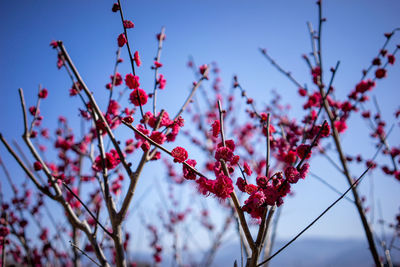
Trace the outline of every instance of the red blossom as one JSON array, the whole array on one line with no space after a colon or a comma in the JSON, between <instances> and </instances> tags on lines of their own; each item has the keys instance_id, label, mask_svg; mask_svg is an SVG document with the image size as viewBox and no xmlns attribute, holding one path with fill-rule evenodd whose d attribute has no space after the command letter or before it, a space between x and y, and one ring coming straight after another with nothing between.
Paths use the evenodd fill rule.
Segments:
<instances>
[{"instance_id":1,"label":"red blossom","mask_svg":"<svg viewBox=\"0 0 400 267\"><path fill-rule=\"evenodd\" d=\"M118 3L114 3L112 8L112 12L116 12L120 10L120 7Z\"/></svg>"},{"instance_id":2,"label":"red blossom","mask_svg":"<svg viewBox=\"0 0 400 267\"><path fill-rule=\"evenodd\" d=\"M148 97L147 93L143 90L139 88L138 88L133 91L132 91L130 95L130 99L131 103L135 105L136 106L144 105L147 103Z\"/></svg>"},{"instance_id":3,"label":"red blossom","mask_svg":"<svg viewBox=\"0 0 400 267\"><path fill-rule=\"evenodd\" d=\"M165 88L166 82L166 78L165 80L164 75L160 74L157 80L158 88L161 89L161 90Z\"/></svg>"},{"instance_id":4,"label":"red blossom","mask_svg":"<svg viewBox=\"0 0 400 267\"><path fill-rule=\"evenodd\" d=\"M375 85L375 82L371 80L364 80L357 84L356 87L356 92L364 93L364 92L372 90L372 89Z\"/></svg>"},{"instance_id":5,"label":"red blossom","mask_svg":"<svg viewBox=\"0 0 400 267\"><path fill-rule=\"evenodd\" d=\"M174 158L174 162L178 162L181 163L188 159L188 154L186 150L184 148L177 146L179 147L174 148L171 152L171 156Z\"/></svg>"},{"instance_id":6,"label":"red blossom","mask_svg":"<svg viewBox=\"0 0 400 267\"><path fill-rule=\"evenodd\" d=\"M320 135L322 137L328 137L330 134L330 127L328 123L325 123ZM322 126L319 126L318 128L318 132L320 130Z\"/></svg>"},{"instance_id":7,"label":"red blossom","mask_svg":"<svg viewBox=\"0 0 400 267\"><path fill-rule=\"evenodd\" d=\"M243 192L245 192L246 181L242 178L241 177L237 178L236 186L237 185L239 190Z\"/></svg>"},{"instance_id":8,"label":"red blossom","mask_svg":"<svg viewBox=\"0 0 400 267\"><path fill-rule=\"evenodd\" d=\"M286 154L284 154L283 159L284 162L288 164L293 164L296 160L296 151L291 150Z\"/></svg>"},{"instance_id":9,"label":"red blossom","mask_svg":"<svg viewBox=\"0 0 400 267\"><path fill-rule=\"evenodd\" d=\"M345 121L336 121L335 123L334 121L334 126L338 132L338 133L342 133L343 132L347 129L347 125Z\"/></svg>"},{"instance_id":10,"label":"red blossom","mask_svg":"<svg viewBox=\"0 0 400 267\"><path fill-rule=\"evenodd\" d=\"M230 140L225 140L225 146L229 148L233 153L235 149L235 144L233 140L229 139ZM221 142L220 142L217 147L220 148L218 147L223 147L223 143Z\"/></svg>"},{"instance_id":11,"label":"red blossom","mask_svg":"<svg viewBox=\"0 0 400 267\"><path fill-rule=\"evenodd\" d=\"M265 188L266 187L268 182L268 178L264 176L258 176L256 179L256 181L257 185L261 188Z\"/></svg>"},{"instance_id":12,"label":"red blossom","mask_svg":"<svg viewBox=\"0 0 400 267\"><path fill-rule=\"evenodd\" d=\"M389 54L388 56L387 54L388 63L392 65L395 63L395 56L393 54Z\"/></svg>"},{"instance_id":13,"label":"red blossom","mask_svg":"<svg viewBox=\"0 0 400 267\"><path fill-rule=\"evenodd\" d=\"M212 130L212 136L216 138L217 138L220 132L220 122L221 121L217 120L210 126L212 127L211 132Z\"/></svg>"},{"instance_id":14,"label":"red blossom","mask_svg":"<svg viewBox=\"0 0 400 267\"><path fill-rule=\"evenodd\" d=\"M213 191L213 186L214 188L215 181L211 180L208 179L204 177L200 177L196 182L198 185L198 189L200 193L204 195L208 195L209 193Z\"/></svg>"},{"instance_id":15,"label":"red blossom","mask_svg":"<svg viewBox=\"0 0 400 267\"><path fill-rule=\"evenodd\" d=\"M304 97L305 96L307 95L307 90L303 88L299 88L298 91L299 95Z\"/></svg>"},{"instance_id":16,"label":"red blossom","mask_svg":"<svg viewBox=\"0 0 400 267\"><path fill-rule=\"evenodd\" d=\"M142 133L145 135L148 135L149 134L149 130L145 128L142 124L139 124L136 128ZM142 136L135 132L135 138L138 140L145 141L145 140Z\"/></svg>"},{"instance_id":17,"label":"red blossom","mask_svg":"<svg viewBox=\"0 0 400 267\"><path fill-rule=\"evenodd\" d=\"M129 124L133 123L134 120L132 116L127 116L123 118L123 120L124 122Z\"/></svg>"},{"instance_id":18,"label":"red blossom","mask_svg":"<svg viewBox=\"0 0 400 267\"><path fill-rule=\"evenodd\" d=\"M233 153L232 150L227 147L219 147L216 152L215 155L215 159L218 161L222 159L225 161L231 161L233 157Z\"/></svg>"},{"instance_id":19,"label":"red blossom","mask_svg":"<svg viewBox=\"0 0 400 267\"><path fill-rule=\"evenodd\" d=\"M138 76L134 76L134 75L130 73L125 76L125 82L127 86L131 89L135 89L139 88L140 84L139 82L139 78Z\"/></svg>"},{"instance_id":20,"label":"red blossom","mask_svg":"<svg viewBox=\"0 0 400 267\"><path fill-rule=\"evenodd\" d=\"M204 64L200 66L199 69L200 74L206 77L207 77L207 75L208 65L206 64Z\"/></svg>"},{"instance_id":21,"label":"red blossom","mask_svg":"<svg viewBox=\"0 0 400 267\"><path fill-rule=\"evenodd\" d=\"M33 166L35 171L39 171L43 169L43 168L42 164L38 161L37 161L35 162L34 162Z\"/></svg>"},{"instance_id":22,"label":"red blossom","mask_svg":"<svg viewBox=\"0 0 400 267\"><path fill-rule=\"evenodd\" d=\"M372 65L376 65L377 66L381 65L381 61L379 57L375 58L374 58L372 62Z\"/></svg>"},{"instance_id":23,"label":"red blossom","mask_svg":"<svg viewBox=\"0 0 400 267\"><path fill-rule=\"evenodd\" d=\"M53 40L53 41L50 42L50 46L54 49L58 47L58 42Z\"/></svg>"},{"instance_id":24,"label":"red blossom","mask_svg":"<svg viewBox=\"0 0 400 267\"><path fill-rule=\"evenodd\" d=\"M184 178L185 178L189 180L195 180L196 178L196 173L194 172L189 168L185 165L183 163L183 174ZM192 159L187 159L186 162L187 164L193 167L195 167L197 163L196 161Z\"/></svg>"},{"instance_id":25,"label":"red blossom","mask_svg":"<svg viewBox=\"0 0 400 267\"><path fill-rule=\"evenodd\" d=\"M118 37L118 45L119 47L123 47L127 42L127 40L125 36L125 34L121 33Z\"/></svg>"},{"instance_id":26,"label":"red blossom","mask_svg":"<svg viewBox=\"0 0 400 267\"><path fill-rule=\"evenodd\" d=\"M244 162L244 171L249 177L252 173L252 171L250 167L247 162Z\"/></svg>"},{"instance_id":27,"label":"red blossom","mask_svg":"<svg viewBox=\"0 0 400 267\"><path fill-rule=\"evenodd\" d=\"M381 68L380 68L376 70L375 74L376 78L380 79L386 77L387 73L387 71L385 69Z\"/></svg>"},{"instance_id":28,"label":"red blossom","mask_svg":"<svg viewBox=\"0 0 400 267\"><path fill-rule=\"evenodd\" d=\"M222 174L218 176L213 188L214 190L214 194L218 197L224 199L228 198L231 193L232 193L234 188L233 187L232 180L228 177Z\"/></svg>"},{"instance_id":29,"label":"red blossom","mask_svg":"<svg viewBox=\"0 0 400 267\"><path fill-rule=\"evenodd\" d=\"M162 41L160 40L165 40L166 39L166 35L164 33L160 33L156 35L157 40Z\"/></svg>"},{"instance_id":30,"label":"red blossom","mask_svg":"<svg viewBox=\"0 0 400 267\"><path fill-rule=\"evenodd\" d=\"M163 66L163 64L157 61L154 61L154 68L159 68Z\"/></svg>"},{"instance_id":31,"label":"red blossom","mask_svg":"<svg viewBox=\"0 0 400 267\"><path fill-rule=\"evenodd\" d=\"M32 116L36 116L34 115L39 114L39 110L36 110L38 109L34 106L30 106L32 107L29 107L29 111Z\"/></svg>"},{"instance_id":32,"label":"red blossom","mask_svg":"<svg viewBox=\"0 0 400 267\"><path fill-rule=\"evenodd\" d=\"M133 60L134 60L138 68L139 67L141 66L141 60L139 54L139 52L137 51L135 51Z\"/></svg>"},{"instance_id":33,"label":"red blossom","mask_svg":"<svg viewBox=\"0 0 400 267\"><path fill-rule=\"evenodd\" d=\"M124 28L130 29L128 28L134 28L134 23L132 21L128 20L124 20L123 23Z\"/></svg>"},{"instance_id":34,"label":"red blossom","mask_svg":"<svg viewBox=\"0 0 400 267\"><path fill-rule=\"evenodd\" d=\"M120 106L116 100L110 100L107 111L108 114L113 114L111 115L117 116L119 113Z\"/></svg>"},{"instance_id":35,"label":"red blossom","mask_svg":"<svg viewBox=\"0 0 400 267\"><path fill-rule=\"evenodd\" d=\"M116 150L112 149L111 151L105 154L104 165L105 168L110 170L115 168L120 162L118 154ZM97 156L93 165L92 164L92 169L97 172L101 171L103 168L103 161L100 155L98 156Z\"/></svg>"},{"instance_id":36,"label":"red blossom","mask_svg":"<svg viewBox=\"0 0 400 267\"><path fill-rule=\"evenodd\" d=\"M298 158L304 159L304 158L308 159L310 158L312 153L309 145L302 144L298 146L296 150L297 154L300 157Z\"/></svg>"},{"instance_id":37,"label":"red blossom","mask_svg":"<svg viewBox=\"0 0 400 267\"><path fill-rule=\"evenodd\" d=\"M117 72L115 75L115 86L118 86L122 84L123 82L122 76ZM110 77L112 83L114 80L114 75L112 75Z\"/></svg>"},{"instance_id":38,"label":"red blossom","mask_svg":"<svg viewBox=\"0 0 400 267\"><path fill-rule=\"evenodd\" d=\"M41 90L40 91L38 95L38 97L43 99L47 98L48 94L48 90L44 88Z\"/></svg>"},{"instance_id":39,"label":"red blossom","mask_svg":"<svg viewBox=\"0 0 400 267\"><path fill-rule=\"evenodd\" d=\"M166 135L161 132L155 131L154 130L150 136L150 139L159 144L163 144L166 140Z\"/></svg>"}]
</instances>

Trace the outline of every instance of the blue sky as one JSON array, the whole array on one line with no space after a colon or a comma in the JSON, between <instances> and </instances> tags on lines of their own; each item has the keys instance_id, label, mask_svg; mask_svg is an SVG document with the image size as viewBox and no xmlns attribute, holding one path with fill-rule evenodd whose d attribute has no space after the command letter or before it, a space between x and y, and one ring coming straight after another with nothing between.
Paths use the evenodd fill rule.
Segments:
<instances>
[{"instance_id":1,"label":"blue sky","mask_svg":"<svg viewBox=\"0 0 400 267\"><path fill-rule=\"evenodd\" d=\"M251 96L258 100L258 104L268 103L271 89L276 89L283 97L283 101L293 105L292 115L301 112L301 105L294 86L278 73L259 53L258 47L267 48L270 54L304 83L310 84L309 72L300 55L310 52L310 41L305 21L317 22L317 9L315 1L166 1L123 1L125 16L135 22L135 29L129 31L129 38L134 49L140 52L143 64L138 70L143 88L152 88L153 74L150 69L156 50L155 34L165 25L167 37L162 54L162 72L167 78L167 88L160 94L159 105L174 114L179 108L193 79L193 74L186 66L188 56L192 55L198 64L217 62L221 70L221 75L225 89L230 89L233 75L237 74L241 82ZM43 103L41 110L49 127L53 127L59 114L67 115L71 123L77 127L79 101L68 96L70 81L64 70L56 70L56 53L49 47L50 40L63 40L71 56L87 84L94 93L100 104L104 105L108 95L104 88L113 69L116 47L116 38L122 31L118 14L111 12L112 1L1 1L0 6L0 76L2 83L0 91L0 131L9 139L18 138L22 133L22 117L19 106L17 88L23 87L28 105L34 105L37 88L40 83L49 90L49 98ZM338 96L345 96L361 78L361 69L366 68L385 40L382 34L400 26L399 14L400 2L393 0L376 1L366 0L334 0L324 2L324 13L327 18L323 31L323 48L325 68L332 66L341 59L341 65L335 81ZM335 199L336 195L311 178L296 185L296 196L288 200L284 208L279 232L280 238L289 238L295 234ZM314 237L351 238L364 238L354 206L343 200L313 228L306 234ZM400 184L385 177L378 171L363 182L361 189L365 195L369 195L371 183L375 185L375 199L379 198L385 218L391 220L398 209ZM399 68L396 64L389 72L389 77L379 83L374 93L381 103L383 114L389 122L394 120L392 114L399 105ZM343 137L344 145L353 153L362 152L367 157L374 154L365 124L354 117L350 129ZM329 180L331 184L343 191L347 188L344 178L334 172L324 159L313 160L312 170ZM0 155L10 167L18 182L22 180L21 173L1 146ZM148 180L157 175L146 170L145 175L148 179L141 180L138 191L152 185ZM399 144L399 131L397 127L393 132L389 141L394 144ZM119 71L124 74L129 73L129 64L123 63ZM127 53L124 49L121 57L127 60ZM394 43L400 43L400 36L395 36ZM355 168L354 173L359 174L364 170Z\"/></svg>"}]
</instances>

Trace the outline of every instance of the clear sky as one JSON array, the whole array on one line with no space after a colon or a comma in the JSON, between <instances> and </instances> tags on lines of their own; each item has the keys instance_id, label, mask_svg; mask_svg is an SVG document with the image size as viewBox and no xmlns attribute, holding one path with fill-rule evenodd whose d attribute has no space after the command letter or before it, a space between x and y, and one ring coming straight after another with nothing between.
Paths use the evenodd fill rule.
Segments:
<instances>
[{"instance_id":1,"label":"clear sky","mask_svg":"<svg viewBox=\"0 0 400 267\"><path fill-rule=\"evenodd\" d=\"M302 111L296 88L276 71L259 53L258 47L267 48L270 54L304 83L310 84L310 74L300 55L310 52L310 40L305 21L317 22L317 7L314 1L305 0L275 1L208 1L167 1L143 0L139 1L123 1L125 16L135 22L135 29L131 30L129 37L134 50L139 50L144 65L138 69L143 88L151 90L153 82L153 73L150 69L156 50L155 34L165 25L167 37L162 54L163 72L167 80L167 88L160 94L159 105L174 114L180 106L193 79L193 73L185 66L190 54L198 64L217 62L221 70L221 75L225 90L231 87L233 74L237 74L249 95L258 100L258 104L268 103L271 89L276 89L283 97L283 101L293 105L292 115ZM87 84L94 93L100 104L104 105L108 95L104 88L113 70L117 35L122 32L119 15L111 12L112 1L76 0L60 1L0 1L0 78L2 82L0 90L0 130L9 141L22 135L22 119L17 90L20 86L24 89L28 105L33 105L39 83L49 90L49 96L40 109L49 127L54 127L58 115L66 115L71 123L77 126L79 101L68 96L70 81L64 70L59 71L56 67L56 54L49 46L50 40L63 40L71 56ZM385 40L382 34L400 26L399 12L400 2L395 0L374 1L370 0L332 0L324 2L324 15L328 18L323 30L323 48L325 68L334 66L338 59L342 62L335 83L338 97L346 95L360 79L362 69L367 67ZM283 210L279 233L280 238L290 238L306 225L336 198L335 194L310 177L296 186L296 196L288 200ZM363 238L363 231L355 208L348 202L342 201L308 232L307 236L338 238ZM399 206L399 183L377 171L363 182L361 189L364 195L369 196L371 183L375 184L375 202L379 199L386 219L391 221ZM380 82L374 92L381 104L383 114L390 125L393 121L393 113L399 105L399 67L396 63L389 71L388 78ZM343 139L345 145L351 153L363 153L367 158L374 154L365 124L356 115ZM313 160L312 171L326 178L332 184L343 191L348 187L343 176L337 175L324 159ZM0 145L0 155L8 165L17 182L24 178L15 164ZM145 170L146 179L140 180L139 192L153 183L149 181L156 176L161 180L164 176ZM398 124L389 139L390 143L399 144ZM123 63L120 70L123 75L129 72L129 64ZM394 37L394 44L400 43L400 34ZM127 52L124 48L121 57L127 60ZM359 174L364 170L355 168L354 173ZM149 204L152 210L157 209Z\"/></svg>"}]
</instances>

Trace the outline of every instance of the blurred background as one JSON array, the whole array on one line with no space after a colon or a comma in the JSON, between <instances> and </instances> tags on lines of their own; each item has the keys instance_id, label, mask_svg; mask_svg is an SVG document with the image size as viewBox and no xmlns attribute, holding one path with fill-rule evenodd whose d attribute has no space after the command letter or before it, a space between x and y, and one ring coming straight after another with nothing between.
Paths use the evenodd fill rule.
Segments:
<instances>
[{"instance_id":1,"label":"blurred background","mask_svg":"<svg viewBox=\"0 0 400 267\"><path fill-rule=\"evenodd\" d=\"M302 83L312 84L309 70L301 55L311 52L310 38L306 22L310 21L316 29L318 16L315 1L190 1L131 1L122 1L126 19L134 21L135 27L128 32L131 46L141 54L142 66L137 69L142 88L149 92L153 89L154 73L151 69L157 49L156 34L165 26L166 36L161 59L163 66L160 70L167 80L166 88L159 92L158 109L164 108L172 115L178 111L196 78L187 64L191 57L197 65L215 62L220 70L222 89L227 93L232 87L232 76L238 75L240 82L259 107L271 101L275 90L282 98L282 103L292 106L288 112L292 117L301 118L304 114L297 88L274 68L260 53L259 48L266 48L269 54ZM69 97L70 80L65 70L56 68L57 54L48 44L53 40L62 40L80 73L101 106L105 109L108 93L105 87L113 70L118 35L123 31L118 13L111 12L113 1L55 1L44 0L40 1L0 1L0 81L0 131L7 139L21 141L23 125L17 89L23 87L28 107L34 105L39 84L48 89L50 95L41 105L41 113L44 117L43 125L54 131L59 114L67 117L70 126L78 130L80 126L79 109L81 105L77 98ZM400 2L395 0L374 1L370 0L338 0L323 2L323 14L327 19L322 32L323 44L322 48L325 68L333 67L339 59L341 64L334 83L337 98L345 97L360 80L362 69L367 68L385 41L384 34L400 26L399 16ZM372 264L360 220L352 203L343 199L286 251L271 262L274 266L364 266ZM171 183L159 161L146 166L133 201L141 204L130 211L131 215L125 226L133 234L130 247L133 257L147 259L151 252L148 245L150 237L145 228L145 223L160 225L158 214L164 201L162 195L168 196ZM277 233L276 249L299 232L337 198L337 194L310 176L296 185L293 196L287 198L281 212ZM369 210L368 217L380 236L383 230L377 222L380 218L392 223L399 211L399 182L385 176L379 169L368 175L360 186L361 195L365 196ZM378 99L382 114L388 125L396 124L388 140L390 144L399 144L399 123L394 120L394 113L399 107L399 65L395 65L389 69L387 78L379 81L372 94ZM342 137L344 146L349 155L361 154L366 158L372 157L376 149L368 128L358 115L354 115L348 123L349 129ZM219 229L222 225L225 214L220 212L218 201L211 197L193 202L194 186L188 185L173 189L183 208L203 209L205 204L210 211L212 223ZM311 160L311 171L322 177L342 193L348 188L347 182L322 156ZM232 226L218 254L215 266L222 266L226 259L238 258L241 252ZM20 185L25 179L24 174L1 145L0 156L10 171L15 183ZM197 243L189 245L191 250L208 248L210 241L205 233L191 228L192 239ZM190 140L181 135L175 143L189 148L187 152L201 162L203 155L190 146ZM118 68L123 76L131 71L127 52L124 47L120 56L125 60ZM0 181L5 199L11 198L11 190L0 171ZM57 205L47 202L57 219L63 214ZM353 165L352 173L360 175L364 170L364 166ZM400 37L396 34L388 51L400 43ZM126 139L129 131L120 131L119 138ZM212 82L206 82L203 88L211 90ZM400 262L400 256L397 252L393 256L395 261ZM240 102L240 92L234 91L236 97ZM48 159L54 154L49 146ZM34 243L35 230L33 226L31 234ZM120 103L127 103L127 96ZM186 127L191 128L189 119Z\"/></svg>"}]
</instances>

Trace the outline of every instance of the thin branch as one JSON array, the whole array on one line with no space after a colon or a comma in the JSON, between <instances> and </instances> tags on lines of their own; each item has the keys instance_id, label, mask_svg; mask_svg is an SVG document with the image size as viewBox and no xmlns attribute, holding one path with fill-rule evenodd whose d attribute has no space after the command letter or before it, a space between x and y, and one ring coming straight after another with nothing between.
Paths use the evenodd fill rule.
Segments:
<instances>
[{"instance_id":1,"label":"thin branch","mask_svg":"<svg viewBox=\"0 0 400 267\"><path fill-rule=\"evenodd\" d=\"M93 259L86 253L77 246L71 241L69 241L71 246L82 253L85 256L91 261L95 264L100 267L101 267L103 266L98 263Z\"/></svg>"},{"instance_id":2,"label":"thin branch","mask_svg":"<svg viewBox=\"0 0 400 267\"><path fill-rule=\"evenodd\" d=\"M220 100L218 100L219 119L220 123L220 128L221 140L224 147L226 146L225 142L224 131L223 115L224 113L223 109L222 109Z\"/></svg>"},{"instance_id":3,"label":"thin branch","mask_svg":"<svg viewBox=\"0 0 400 267\"><path fill-rule=\"evenodd\" d=\"M204 73L202 77L194 84L192 89L189 95L183 105L174 118L173 122L174 121L181 115L186 108L187 106L190 102L193 96L196 91L200 86L202 84L203 80L207 79L207 76L209 71L209 67L208 66Z\"/></svg>"},{"instance_id":4,"label":"thin branch","mask_svg":"<svg viewBox=\"0 0 400 267\"><path fill-rule=\"evenodd\" d=\"M113 236L113 234L108 231L97 219L97 218L90 210L86 205L71 189L65 182L62 182L63 186L78 200L90 215L95 221L104 231L105 232L112 238Z\"/></svg>"},{"instance_id":5,"label":"thin branch","mask_svg":"<svg viewBox=\"0 0 400 267\"><path fill-rule=\"evenodd\" d=\"M303 88L305 86L303 86L292 76L291 72L287 71L286 71L273 59L270 56L265 49L259 48L260 51L265 57L277 70L283 74L293 83L299 88Z\"/></svg>"},{"instance_id":6,"label":"thin branch","mask_svg":"<svg viewBox=\"0 0 400 267\"><path fill-rule=\"evenodd\" d=\"M307 25L309 30L311 41L312 53L315 60L316 65L320 65L319 59L317 55L317 49L315 39L315 32L311 23L312 22L307 22Z\"/></svg>"},{"instance_id":7,"label":"thin branch","mask_svg":"<svg viewBox=\"0 0 400 267\"><path fill-rule=\"evenodd\" d=\"M108 107L106 113L107 116L109 109L111 102L114 89L116 82L116 76L118 68L119 60L121 49L119 46L116 55L116 61L114 67L113 77L109 94Z\"/></svg>"},{"instance_id":8,"label":"thin branch","mask_svg":"<svg viewBox=\"0 0 400 267\"><path fill-rule=\"evenodd\" d=\"M154 79L153 98L153 115L156 116L156 105L157 97L158 75L158 67L155 67L154 70ZM160 35L160 38L158 38L158 43L157 56L156 54L155 60L158 62L160 62L162 47L164 38L162 37L165 36L165 27L162 27Z\"/></svg>"}]
</instances>

